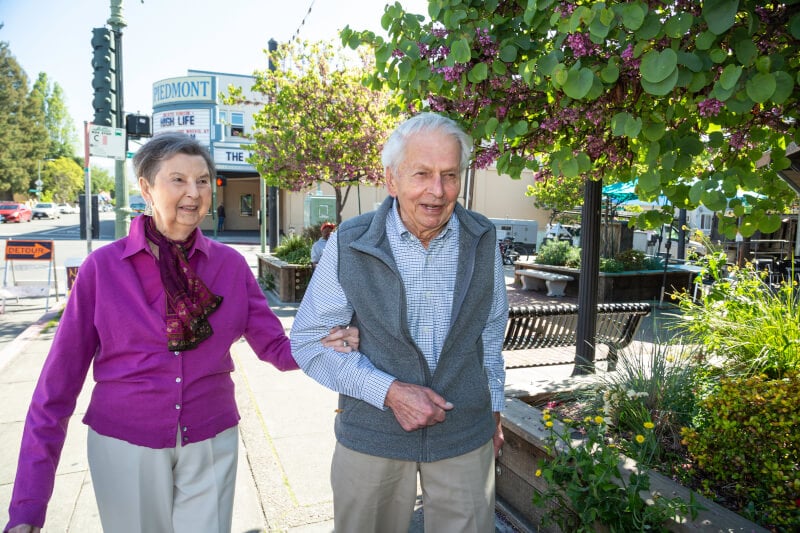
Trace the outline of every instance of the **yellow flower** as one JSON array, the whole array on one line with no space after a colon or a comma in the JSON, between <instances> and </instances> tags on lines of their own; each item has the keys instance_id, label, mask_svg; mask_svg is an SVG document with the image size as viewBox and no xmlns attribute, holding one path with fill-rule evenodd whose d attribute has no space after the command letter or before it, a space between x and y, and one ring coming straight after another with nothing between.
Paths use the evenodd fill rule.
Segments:
<instances>
[{"instance_id":1,"label":"yellow flower","mask_svg":"<svg viewBox=\"0 0 800 533\"><path fill-rule=\"evenodd\" d=\"M543 420L545 420L546 421L551 419L551 414L550 416L549 412L544 412L542 416Z\"/></svg>"},{"instance_id":2,"label":"yellow flower","mask_svg":"<svg viewBox=\"0 0 800 533\"><path fill-rule=\"evenodd\" d=\"M654 428L654 424L653 423L648 421L644 423L644 427L647 429L652 429Z\"/></svg>"},{"instance_id":3,"label":"yellow flower","mask_svg":"<svg viewBox=\"0 0 800 533\"><path fill-rule=\"evenodd\" d=\"M604 419L602 416L597 416L594 418L594 422L597 424L599 424L603 423Z\"/></svg>"},{"instance_id":4,"label":"yellow flower","mask_svg":"<svg viewBox=\"0 0 800 533\"><path fill-rule=\"evenodd\" d=\"M635 439L637 443L642 444L645 440L644 436L640 434L637 434L635 438Z\"/></svg>"},{"instance_id":5,"label":"yellow flower","mask_svg":"<svg viewBox=\"0 0 800 533\"><path fill-rule=\"evenodd\" d=\"M535 472L535 476L537 477L541 477L542 473L541 469L537 469Z\"/></svg>"},{"instance_id":6,"label":"yellow flower","mask_svg":"<svg viewBox=\"0 0 800 533\"><path fill-rule=\"evenodd\" d=\"M553 422L549 420L545 422L545 426L549 428L552 427L553 427Z\"/></svg>"}]
</instances>

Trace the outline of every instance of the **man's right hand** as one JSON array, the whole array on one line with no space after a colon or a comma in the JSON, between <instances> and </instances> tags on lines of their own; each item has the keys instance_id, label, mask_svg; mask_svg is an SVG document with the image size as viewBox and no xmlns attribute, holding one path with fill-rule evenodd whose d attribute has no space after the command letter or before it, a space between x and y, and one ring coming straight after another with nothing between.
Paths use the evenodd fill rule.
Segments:
<instances>
[{"instance_id":1,"label":"man's right hand","mask_svg":"<svg viewBox=\"0 0 800 533\"><path fill-rule=\"evenodd\" d=\"M411 431L436 424L444 421L448 410L452 409L453 405L431 389L426 387L402 382L394 381L390 386L385 399L385 405L392 411L398 422L404 430Z\"/></svg>"}]
</instances>

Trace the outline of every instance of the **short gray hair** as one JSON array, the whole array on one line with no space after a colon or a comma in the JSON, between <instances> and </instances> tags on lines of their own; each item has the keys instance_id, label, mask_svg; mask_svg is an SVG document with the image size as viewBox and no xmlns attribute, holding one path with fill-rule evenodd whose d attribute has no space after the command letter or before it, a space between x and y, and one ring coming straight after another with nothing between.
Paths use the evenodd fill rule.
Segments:
<instances>
[{"instance_id":1,"label":"short gray hair","mask_svg":"<svg viewBox=\"0 0 800 533\"><path fill-rule=\"evenodd\" d=\"M439 130L455 138L459 144L461 153L459 171L463 172L468 166L473 146L473 138L466 133L457 122L445 116L430 112L425 112L416 115L401 123L390 136L384 145L382 152L382 163L384 167L396 171L404 158L409 137L417 133Z\"/></svg>"},{"instance_id":2,"label":"short gray hair","mask_svg":"<svg viewBox=\"0 0 800 533\"><path fill-rule=\"evenodd\" d=\"M156 135L138 150L132 161L136 178L143 177L153 186L155 178L160 169L162 162L178 154L203 157L208 169L211 180L215 180L216 168L208 150L192 137L186 134L178 132L164 132Z\"/></svg>"}]
</instances>

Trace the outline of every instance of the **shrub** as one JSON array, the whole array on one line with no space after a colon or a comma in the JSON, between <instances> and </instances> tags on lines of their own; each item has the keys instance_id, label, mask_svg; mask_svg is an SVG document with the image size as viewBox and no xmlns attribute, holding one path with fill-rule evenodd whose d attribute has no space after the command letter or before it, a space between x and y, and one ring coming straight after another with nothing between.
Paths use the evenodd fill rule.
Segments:
<instances>
[{"instance_id":1,"label":"shrub","mask_svg":"<svg viewBox=\"0 0 800 533\"><path fill-rule=\"evenodd\" d=\"M625 269L623 263L616 259L610 258L600 258L599 265L599 272L609 272L613 273L617 272L621 272Z\"/></svg>"},{"instance_id":2,"label":"shrub","mask_svg":"<svg viewBox=\"0 0 800 533\"><path fill-rule=\"evenodd\" d=\"M302 236L294 235L283 239L280 245L275 248L273 255L278 258L291 264L304 265L309 265L312 242L311 240Z\"/></svg>"},{"instance_id":3,"label":"shrub","mask_svg":"<svg viewBox=\"0 0 800 533\"><path fill-rule=\"evenodd\" d=\"M795 373L782 379L769 379L764 376L722 378L717 390L698 404L704 414L698 418L702 425L683 431L686 446L700 469L707 477L704 481L704 492L713 497L720 486L725 491L722 496L733 501L738 513L766 527L773 527L780 531L792 531L800 524L800 433L797 429L800 425L800 374Z\"/></svg>"},{"instance_id":4,"label":"shrub","mask_svg":"<svg viewBox=\"0 0 800 533\"><path fill-rule=\"evenodd\" d=\"M664 264L663 260L659 257L653 256L647 256L644 261L643 270L661 270L664 268Z\"/></svg>"},{"instance_id":5,"label":"shrub","mask_svg":"<svg viewBox=\"0 0 800 533\"><path fill-rule=\"evenodd\" d=\"M540 460L536 476L541 477L548 483L545 490L533 496L533 505L549 508L549 512L544 515L543 524L556 523L562 531L594 533L597 523L607 526L608 530L621 532L663 530L662 524L668 519L696 514L697 506L694 502L687 503L680 499L655 495L649 504L639 493L649 492L650 480L644 460L654 447L653 423L647 422L637 429L633 442L635 447L632 457L638 461L626 478L620 469L620 450L606 438L607 427L603 416L586 417L581 424L574 425L584 436L580 441L573 440L573 431L568 428L560 432L549 413L546 409L543 413L543 422L550 432L547 439L547 451L554 457ZM570 420L564 419L565 424L575 424Z\"/></svg>"},{"instance_id":6,"label":"shrub","mask_svg":"<svg viewBox=\"0 0 800 533\"><path fill-rule=\"evenodd\" d=\"M550 241L542 246L536 256L535 263L556 266L566 266L572 247L570 243L566 241Z\"/></svg>"},{"instance_id":7,"label":"shrub","mask_svg":"<svg viewBox=\"0 0 800 533\"><path fill-rule=\"evenodd\" d=\"M616 255L615 259L621 262L624 266L623 270L643 270L645 262L646 254L640 250L628 249Z\"/></svg>"},{"instance_id":8,"label":"shrub","mask_svg":"<svg viewBox=\"0 0 800 533\"><path fill-rule=\"evenodd\" d=\"M784 283L774 289L762 279L761 274L748 267L734 270L731 277L715 282L699 304L686 292L676 295L683 315L686 320L682 321L688 341L701 346L714 355L723 358L726 371L747 375L764 374L771 378L781 378L785 373L800 371L800 309L797 290L793 283Z\"/></svg>"}]
</instances>

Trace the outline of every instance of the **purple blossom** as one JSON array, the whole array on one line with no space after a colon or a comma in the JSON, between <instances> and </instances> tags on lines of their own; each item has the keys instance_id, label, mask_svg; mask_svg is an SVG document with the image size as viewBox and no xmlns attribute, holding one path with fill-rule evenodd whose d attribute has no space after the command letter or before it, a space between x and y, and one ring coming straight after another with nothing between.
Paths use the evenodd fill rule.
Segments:
<instances>
[{"instance_id":1,"label":"purple blossom","mask_svg":"<svg viewBox=\"0 0 800 533\"><path fill-rule=\"evenodd\" d=\"M698 113L703 117L714 117L718 115L724 105L724 103L715 98L709 98L697 104L698 109Z\"/></svg>"},{"instance_id":2,"label":"purple blossom","mask_svg":"<svg viewBox=\"0 0 800 533\"><path fill-rule=\"evenodd\" d=\"M745 134L741 132L736 132L730 135L729 142L730 147L736 150L740 150L746 148L746 141Z\"/></svg>"},{"instance_id":3,"label":"purple blossom","mask_svg":"<svg viewBox=\"0 0 800 533\"><path fill-rule=\"evenodd\" d=\"M405 56L405 53L401 50L396 48L392 51L391 55L392 57L397 58L401 58Z\"/></svg>"},{"instance_id":4,"label":"purple blossom","mask_svg":"<svg viewBox=\"0 0 800 533\"><path fill-rule=\"evenodd\" d=\"M479 150L476 156L475 161L476 168L481 169L488 168L499 156L499 151L496 144L492 144L491 146Z\"/></svg>"},{"instance_id":5,"label":"purple blossom","mask_svg":"<svg viewBox=\"0 0 800 533\"><path fill-rule=\"evenodd\" d=\"M595 52L595 47L591 41L589 35L584 33L573 33L567 36L567 45L572 49L574 57L583 57L591 55Z\"/></svg>"}]
</instances>

